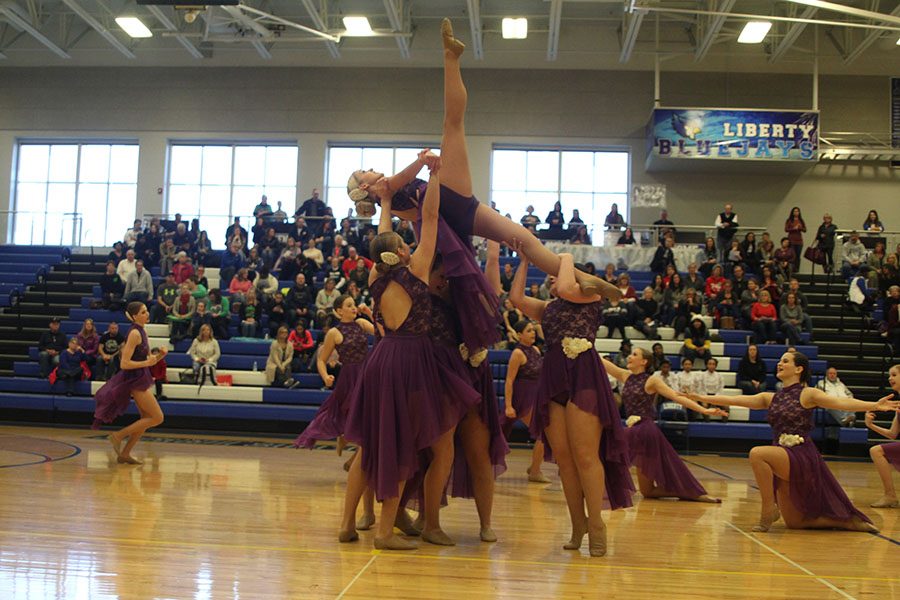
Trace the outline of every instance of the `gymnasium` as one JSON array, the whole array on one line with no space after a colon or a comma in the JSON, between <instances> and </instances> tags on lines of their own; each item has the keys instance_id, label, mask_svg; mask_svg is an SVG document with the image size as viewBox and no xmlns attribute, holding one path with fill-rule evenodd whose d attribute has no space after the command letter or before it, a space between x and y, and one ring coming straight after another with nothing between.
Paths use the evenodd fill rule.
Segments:
<instances>
[{"instance_id":1,"label":"gymnasium","mask_svg":"<svg viewBox=\"0 0 900 600\"><path fill-rule=\"evenodd\" d=\"M900 176L900 0L214 0L0 0L0 589L0 600L434 598L893 598L900 595L900 511L894 484L900 463ZM435 324L441 306L447 311L446 332Z\"/></svg>"}]
</instances>

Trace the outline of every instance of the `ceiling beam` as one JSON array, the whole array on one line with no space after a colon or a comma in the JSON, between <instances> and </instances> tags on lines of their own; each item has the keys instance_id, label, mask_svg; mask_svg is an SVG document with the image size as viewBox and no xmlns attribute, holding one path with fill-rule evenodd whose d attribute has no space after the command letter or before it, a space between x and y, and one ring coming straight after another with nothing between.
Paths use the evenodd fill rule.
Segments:
<instances>
[{"instance_id":1,"label":"ceiling beam","mask_svg":"<svg viewBox=\"0 0 900 600\"><path fill-rule=\"evenodd\" d=\"M695 62L701 62L713 45L719 32L727 19L727 15L722 14L711 17L706 24L706 28L703 33L703 37L695 52ZM717 12L728 13L734 5L737 0L721 0L718 4Z\"/></svg>"},{"instance_id":2,"label":"ceiling beam","mask_svg":"<svg viewBox=\"0 0 900 600\"><path fill-rule=\"evenodd\" d=\"M480 14L480 0L467 0L468 13L472 38L471 43L474 58L477 60L483 60L484 56L483 47L482 22Z\"/></svg>"},{"instance_id":3,"label":"ceiling beam","mask_svg":"<svg viewBox=\"0 0 900 600\"><path fill-rule=\"evenodd\" d=\"M0 12L13 27L29 34L55 54L61 58L68 59L72 58L69 54L31 24L29 18L19 6L11 2L3 2L0 6Z\"/></svg>"},{"instance_id":4,"label":"ceiling beam","mask_svg":"<svg viewBox=\"0 0 900 600\"><path fill-rule=\"evenodd\" d=\"M402 0L384 0L383 2L393 31L403 33L403 22L401 8ZM398 36L396 40L402 59L410 59L409 38Z\"/></svg>"},{"instance_id":5,"label":"ceiling beam","mask_svg":"<svg viewBox=\"0 0 900 600\"><path fill-rule=\"evenodd\" d=\"M853 7L820 0L787 0L787 1L799 4L816 7L821 9L873 20L892 23L900 25L900 16L896 9L890 13L890 15L873 11L855 8Z\"/></svg>"},{"instance_id":6,"label":"ceiling beam","mask_svg":"<svg viewBox=\"0 0 900 600\"><path fill-rule=\"evenodd\" d=\"M272 44L266 45L260 40L251 40L251 45L255 48L262 58L268 60L272 58L272 54L269 50Z\"/></svg>"},{"instance_id":7,"label":"ceiling beam","mask_svg":"<svg viewBox=\"0 0 900 600\"><path fill-rule=\"evenodd\" d=\"M105 27L85 9L74 0L62 0L63 3L95 30L111 45L128 58L132 59L136 58L135 54L123 44Z\"/></svg>"},{"instance_id":8,"label":"ceiling beam","mask_svg":"<svg viewBox=\"0 0 900 600\"><path fill-rule=\"evenodd\" d=\"M315 27L322 31L327 31L328 29L326 22L316 9L313 3L313 0L301 0ZM337 59L341 57L341 55L337 43L329 40L326 44L327 49L332 58Z\"/></svg>"},{"instance_id":9,"label":"ceiling beam","mask_svg":"<svg viewBox=\"0 0 900 600\"><path fill-rule=\"evenodd\" d=\"M196 59L201 59L205 57L186 37L179 32L178 28L175 24L162 10L159 6L151 5L144 6L157 20L162 25L168 30L175 33L174 38Z\"/></svg>"},{"instance_id":10,"label":"ceiling beam","mask_svg":"<svg viewBox=\"0 0 900 600\"><path fill-rule=\"evenodd\" d=\"M262 38L272 38L272 32L256 21L244 13L241 9L236 6L221 6L220 8L226 12L238 22L250 29ZM272 58L271 52L259 38L255 39L248 40L262 58L267 60Z\"/></svg>"},{"instance_id":11,"label":"ceiling beam","mask_svg":"<svg viewBox=\"0 0 900 600\"><path fill-rule=\"evenodd\" d=\"M547 61L555 61L558 56L558 51L559 43L563 0L552 0L549 13L549 27L547 53Z\"/></svg>"},{"instance_id":12,"label":"ceiling beam","mask_svg":"<svg viewBox=\"0 0 900 600\"><path fill-rule=\"evenodd\" d=\"M795 22L789 29L772 52L769 58L769 62L773 63L780 59L795 42L808 24L804 22ZM818 9L815 7L807 6L799 18L808 19L812 18Z\"/></svg>"},{"instance_id":13,"label":"ceiling beam","mask_svg":"<svg viewBox=\"0 0 900 600\"><path fill-rule=\"evenodd\" d=\"M844 65L848 65L855 60L877 40L882 34L882 32L877 30L871 30L859 44L844 57L843 62ZM889 16L894 17L900 16L900 5L898 5L890 14Z\"/></svg>"},{"instance_id":14,"label":"ceiling beam","mask_svg":"<svg viewBox=\"0 0 900 600\"><path fill-rule=\"evenodd\" d=\"M623 39L619 60L620 63L627 63L630 59L630 57L636 43L641 25L646 12L642 10L636 10L630 13L625 12L624 18L627 23L627 27Z\"/></svg>"}]
</instances>

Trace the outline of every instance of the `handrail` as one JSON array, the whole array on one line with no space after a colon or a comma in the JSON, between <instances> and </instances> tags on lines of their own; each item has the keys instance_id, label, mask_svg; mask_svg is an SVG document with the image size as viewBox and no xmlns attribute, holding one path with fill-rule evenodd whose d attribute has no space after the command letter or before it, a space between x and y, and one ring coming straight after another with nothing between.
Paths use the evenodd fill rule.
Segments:
<instances>
[{"instance_id":1,"label":"handrail","mask_svg":"<svg viewBox=\"0 0 900 600\"><path fill-rule=\"evenodd\" d=\"M22 315L21 313L22 309L21 304L22 294L20 289L16 288L10 292L10 301L12 306L13 298L14 296L16 301L14 305L17 312L17 331L21 332L23 327Z\"/></svg>"}]
</instances>

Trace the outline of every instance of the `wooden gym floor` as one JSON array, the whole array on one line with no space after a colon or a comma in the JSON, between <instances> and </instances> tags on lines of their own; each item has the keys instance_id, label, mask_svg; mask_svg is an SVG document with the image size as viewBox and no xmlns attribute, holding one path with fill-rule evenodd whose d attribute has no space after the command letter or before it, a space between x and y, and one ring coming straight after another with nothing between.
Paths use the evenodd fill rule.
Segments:
<instances>
[{"instance_id":1,"label":"wooden gym floor","mask_svg":"<svg viewBox=\"0 0 900 600\"><path fill-rule=\"evenodd\" d=\"M882 530L882 534L787 531L778 523L770 534L751 534L760 506L746 459L703 455L687 457L691 469L712 494L724 498L722 506L636 499L635 508L606 514L611 553L597 560L581 554L560 549L569 532L562 493L525 480L528 450L514 450L508 459L510 469L497 483L493 526L501 540L494 545L478 542L478 521L473 502L453 500L442 514L444 528L459 544L451 549L423 544L418 551L407 553L373 552L369 531L355 544L337 544L336 537L344 484L343 460L328 450L304 451L289 448L289 440L154 433L138 446L136 455L146 461L142 466L117 465L103 435L87 430L0 427L0 600L57 598L89 600L163 598L187 599L450 598L754 598L900 598L900 511L866 508L879 494L877 474L867 462L833 462L829 464L849 493Z\"/></svg>"}]
</instances>

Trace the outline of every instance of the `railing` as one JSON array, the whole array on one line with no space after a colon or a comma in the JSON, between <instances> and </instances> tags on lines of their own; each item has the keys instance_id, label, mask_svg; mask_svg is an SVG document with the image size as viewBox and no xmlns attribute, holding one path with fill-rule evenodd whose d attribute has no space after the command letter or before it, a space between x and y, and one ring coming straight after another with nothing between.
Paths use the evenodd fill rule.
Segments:
<instances>
[{"instance_id":1,"label":"railing","mask_svg":"<svg viewBox=\"0 0 900 600\"><path fill-rule=\"evenodd\" d=\"M629 225L635 233L640 232L642 236L646 234L648 242L654 246L658 245L661 230L675 229L679 232L693 232L702 233L704 239L696 242L702 245L707 237L716 238L719 229L712 225L683 225L679 224L669 225L639 224ZM751 232L756 234L769 230L765 227L738 225L737 231L744 234ZM679 243L678 238L678 233L675 234L676 243Z\"/></svg>"},{"instance_id":2,"label":"railing","mask_svg":"<svg viewBox=\"0 0 900 600\"><path fill-rule=\"evenodd\" d=\"M7 210L0 211L0 215L7 224L7 239L10 243L22 245L47 245L76 246L80 245L84 235L83 226L83 215L79 212L64 212ZM58 221L47 217L59 217ZM60 225L58 232L55 228L56 224ZM27 233L24 226L28 226ZM52 230L47 227L52 226Z\"/></svg>"}]
</instances>

